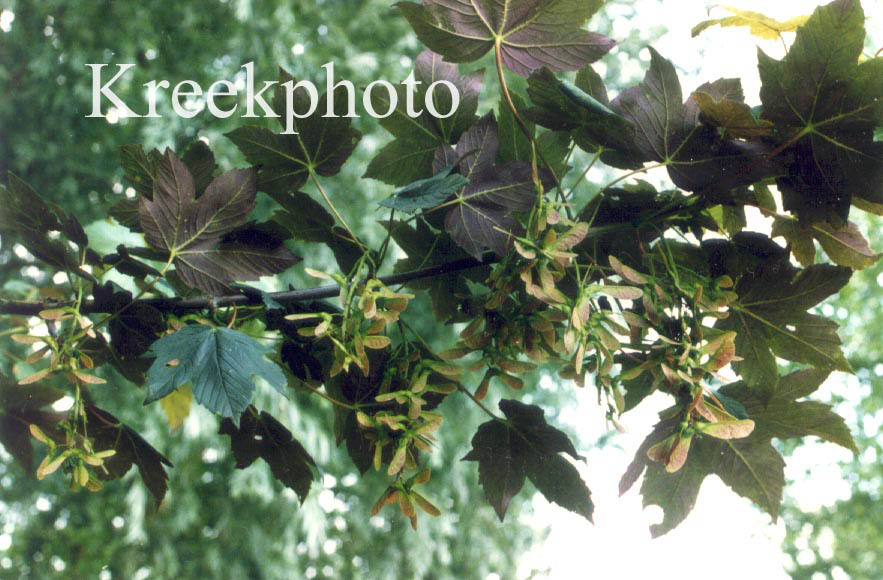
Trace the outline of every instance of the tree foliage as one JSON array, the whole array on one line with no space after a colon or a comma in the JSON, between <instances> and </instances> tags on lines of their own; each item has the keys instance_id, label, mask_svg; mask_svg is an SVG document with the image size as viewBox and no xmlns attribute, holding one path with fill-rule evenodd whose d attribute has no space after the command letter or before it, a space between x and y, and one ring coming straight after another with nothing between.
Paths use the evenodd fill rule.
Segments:
<instances>
[{"instance_id":1,"label":"tree foliage","mask_svg":"<svg viewBox=\"0 0 883 580\"><path fill-rule=\"evenodd\" d=\"M67 290L50 297L12 296L0 303L14 330L7 343L22 359L3 375L2 443L23 466L41 479L64 471L73 486L96 491L135 465L158 506L164 499L171 462L141 435L95 403L93 391L108 380L121 388L144 385L144 403L160 402L174 425L187 415L192 400L218 415L240 470L263 458L275 478L305 500L317 463L283 422L253 405L256 375L286 396L319 397L331 403L328 438L343 446L360 474L373 470L389 478L373 511L394 505L418 528L418 511L437 516L439 499L414 488L430 481L429 463L439 430L459 429L444 400L463 397L488 414L462 459L477 462L478 482L500 520L527 478L549 500L590 520L594 505L574 463L581 457L567 435L547 422L541 408L504 397L499 414L483 401L532 389L538 368L597 391L613 424L657 390L672 398L619 484L623 494L642 476L643 503L659 505L666 515L651 533L665 534L688 516L704 478L713 474L776 518L784 487L784 459L770 442L813 435L857 451L846 423L823 404L808 399L832 370L850 371L835 324L813 308L846 286L854 270L870 267L879 259L849 216L852 205L880 214L883 202L883 150L874 133L883 125L883 58L861 58L865 20L859 0L835 0L801 23L781 23L776 33L798 25L794 43L781 62L759 53L762 107L748 108L738 79L724 78L703 84L685 98L673 63L654 50L643 82L620 89L614 99L592 66L615 42L583 28L600 2L509 0L495 4L428 1L395 5L428 49L415 60L416 79L450 79L464 95L457 116L443 122L398 111L380 123L393 137L369 165L364 178L384 182L390 194L372 233L346 222L333 184L363 137L347 117L323 117L323 103L289 135L247 124L226 133L249 166L219 173L210 148L203 144L162 152L132 145L122 150L122 169L138 197L109 211L144 242L103 254L92 247L78 217L45 200L13 172L0 190L0 232L70 281ZM337 263L303 271L324 286L268 292L241 283L299 267L290 240L328 249ZM574 188L561 185L569 172L587 172L598 162L621 172L580 207ZM480 112L481 73L458 70L492 52L499 89L497 111ZM464 322L456 342L440 346L422 338L420 327ZM746 228L745 209L757 208L788 245ZM654 168L665 168L675 188L660 190L635 178ZM67 415L46 409L66 392L75 402ZM593 157L586 167L572 167L576 147ZM425 290L433 309L416 309L411 303ZM33 333L27 316L38 316L48 334ZM272 210L258 211L258 191L272 199ZM815 239L832 263L816 263ZM779 360L802 367L784 375ZM125 276L132 291L112 281ZM273 104L281 113L281 88ZM769 189L781 192L781 208Z\"/></svg>"}]
</instances>

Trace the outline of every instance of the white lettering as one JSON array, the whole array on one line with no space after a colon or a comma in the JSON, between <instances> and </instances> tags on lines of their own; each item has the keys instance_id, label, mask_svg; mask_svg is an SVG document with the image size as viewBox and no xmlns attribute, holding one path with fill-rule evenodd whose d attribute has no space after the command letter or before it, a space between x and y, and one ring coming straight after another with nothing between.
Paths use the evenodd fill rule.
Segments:
<instances>
[{"instance_id":1,"label":"white lettering","mask_svg":"<svg viewBox=\"0 0 883 580\"><path fill-rule=\"evenodd\" d=\"M434 117L442 119L448 118L455 114L459 105L460 95L455 85L449 81L443 80L432 83L428 88L424 99L426 108ZM451 94L451 109L447 114L441 115L436 109L434 104L433 95L435 87L440 84L447 86Z\"/></svg>"},{"instance_id":2,"label":"white lettering","mask_svg":"<svg viewBox=\"0 0 883 580\"><path fill-rule=\"evenodd\" d=\"M385 118L393 114L397 106L397 100L398 96L394 87L388 82L384 80L378 80L372 82L367 86L363 95L363 105L365 109L372 117L380 119ZM381 85L387 90L389 97L389 104L387 112L381 115L374 110L370 95L373 89L377 85Z\"/></svg>"},{"instance_id":3,"label":"white lettering","mask_svg":"<svg viewBox=\"0 0 883 580\"><path fill-rule=\"evenodd\" d=\"M86 117L102 117L106 116L101 112L101 96L106 97L119 112L119 117L141 117L129 108L110 88L126 71L135 66L134 64L122 64L118 65L119 70L115 76L109 81L103 85L101 83L101 70L107 64L85 64L92 69L93 86L92 95L92 113Z\"/></svg>"},{"instance_id":4,"label":"white lettering","mask_svg":"<svg viewBox=\"0 0 883 580\"><path fill-rule=\"evenodd\" d=\"M346 89L347 95L347 114L343 116L352 118L357 117L355 110L355 89L351 81L343 80L334 85L334 66L331 61L322 66L326 71L326 112L325 117L334 118L339 116L335 114L334 97L337 88L342 87Z\"/></svg>"},{"instance_id":5,"label":"white lettering","mask_svg":"<svg viewBox=\"0 0 883 580\"><path fill-rule=\"evenodd\" d=\"M422 84L422 82L416 80L412 74L401 83L406 86L406 112L411 118L415 118L419 116L423 113L423 109L415 110L414 105L416 86Z\"/></svg>"},{"instance_id":6,"label":"white lettering","mask_svg":"<svg viewBox=\"0 0 883 580\"><path fill-rule=\"evenodd\" d=\"M262 96L265 91L277 83L277 81L265 81L262 89L256 93L254 91L254 77L253 79L254 65L252 61L242 66L246 72L246 113L242 118L253 118L259 116L254 113L254 106L256 102L262 109L264 113L264 117L279 117L267 103Z\"/></svg>"},{"instance_id":7,"label":"white lettering","mask_svg":"<svg viewBox=\"0 0 883 580\"><path fill-rule=\"evenodd\" d=\"M174 87L172 95L172 106L176 114L183 118L192 118L198 114L199 110L195 106L191 111L181 106L180 101L180 96L189 97L198 97L202 95L201 87L195 82L190 80L183 80ZM190 91L183 91L182 88L185 84L190 86Z\"/></svg>"},{"instance_id":8,"label":"white lettering","mask_svg":"<svg viewBox=\"0 0 883 580\"><path fill-rule=\"evenodd\" d=\"M285 116L286 120L284 134L299 134L294 129L294 119L308 117L313 114L318 106L319 97L316 87L309 81L300 81L295 84L291 79L280 85L285 88L286 96L286 112ZM310 101L310 108L304 113L297 113L294 109L294 91L301 87L309 93Z\"/></svg>"},{"instance_id":9,"label":"white lettering","mask_svg":"<svg viewBox=\"0 0 883 580\"><path fill-rule=\"evenodd\" d=\"M219 80L212 84L206 94L207 106L211 114L218 118L227 118L233 115L239 105L235 103L231 109L225 110L221 109L215 104L214 99L217 96L225 97L236 96L237 92L235 87L232 82L225 80ZM227 90L221 91L215 89L219 86L222 86Z\"/></svg>"},{"instance_id":10,"label":"white lettering","mask_svg":"<svg viewBox=\"0 0 883 580\"><path fill-rule=\"evenodd\" d=\"M156 108L157 92L159 88L169 88L170 84L167 80L155 81L155 80L144 84L144 85L148 90L148 113L145 117L154 118L158 118L162 116L156 113Z\"/></svg>"}]
</instances>

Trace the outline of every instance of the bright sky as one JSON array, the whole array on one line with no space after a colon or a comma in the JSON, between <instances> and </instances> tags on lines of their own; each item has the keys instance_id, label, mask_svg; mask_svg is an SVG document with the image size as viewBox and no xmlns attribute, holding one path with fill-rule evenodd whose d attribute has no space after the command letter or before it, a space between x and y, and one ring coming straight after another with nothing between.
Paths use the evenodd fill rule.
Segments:
<instances>
[{"instance_id":1,"label":"bright sky","mask_svg":"<svg viewBox=\"0 0 883 580\"><path fill-rule=\"evenodd\" d=\"M532 568L550 571L537 577L564 580L589 578L656 579L713 577L717 580L752 578L772 580L789 578L780 546L785 533L783 521L773 524L771 518L728 489L717 477L708 477L701 490L694 510L681 526L659 539L650 539L648 526L662 520L660 508L642 509L638 482L626 496L618 497L617 482L649 429L657 421L656 412L669 404L662 396L654 405L649 401L623 418L629 432L614 437L608 446L580 450L587 458L587 464L578 468L592 491L595 504L594 525L548 502L538 494L534 498L535 515L528 522L538 529L549 529L549 537L526 554L519 564L519 579L527 576ZM744 28L713 28L693 39L689 29L710 15L705 7L715 2L663 0L636 0L638 18L615 20L613 37L626 37L631 29L665 24L670 31L653 45L661 54L676 61L685 95L699 84L722 77L741 77L748 104L759 104L759 80L756 67L756 45L776 59L785 53L780 43L752 38ZM851 486L843 479L837 462L850 459L850 453L832 444L810 443L787 459L786 477L798 480L786 490L804 510L814 510L849 496ZM576 428L581 441L588 446L604 433L604 414L597 404L595 389L589 387L579 392L580 405L560 415L559 421ZM741 9L754 10L782 20L809 12L822 3L815 0L732 0L731 4ZM877 46L883 46L883 1L863 0L867 29ZM710 12L715 19L729 14L717 7ZM828 381L856 381L839 373ZM830 394L830 384L818 394L824 401ZM807 549L799 559L814 557Z\"/></svg>"}]
</instances>

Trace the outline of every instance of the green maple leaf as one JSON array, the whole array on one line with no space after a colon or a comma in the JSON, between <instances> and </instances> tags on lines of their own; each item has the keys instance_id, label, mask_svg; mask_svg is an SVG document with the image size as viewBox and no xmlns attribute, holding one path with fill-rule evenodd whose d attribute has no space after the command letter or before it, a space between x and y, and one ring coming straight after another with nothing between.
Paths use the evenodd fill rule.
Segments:
<instances>
[{"instance_id":1,"label":"green maple leaf","mask_svg":"<svg viewBox=\"0 0 883 580\"><path fill-rule=\"evenodd\" d=\"M816 10L807 23L798 30L795 41L788 54L779 62L759 51L758 58L762 85L763 119L773 122L781 156L788 158L787 175L778 180L786 210L795 211L803 224L846 219L853 195L878 204L883 200L883 144L874 140L874 128L883 124L883 58L875 58L859 64L865 36L863 11L859 0L838 0Z\"/></svg>"},{"instance_id":2,"label":"green maple leaf","mask_svg":"<svg viewBox=\"0 0 883 580\"><path fill-rule=\"evenodd\" d=\"M182 160L188 168L193 176L197 198L201 196L212 182L217 165L214 155L209 146L201 140L197 140L190 144L184 152Z\"/></svg>"},{"instance_id":3,"label":"green maple leaf","mask_svg":"<svg viewBox=\"0 0 883 580\"><path fill-rule=\"evenodd\" d=\"M620 480L620 495L629 490L643 473L644 477L641 487L643 506L656 505L662 508L664 513L663 522L650 526L651 536L657 537L669 532L680 524L692 510L702 484L708 475L716 475L736 493L751 500L763 508L775 518L778 513L784 482L784 460L771 444L768 436L756 434L758 421L749 437L723 440L698 434L693 435L686 462L676 471L670 473L662 463L650 460L648 450L655 444L676 432L677 420L667 419L659 422L637 451L633 460Z\"/></svg>"},{"instance_id":4,"label":"green maple leaf","mask_svg":"<svg viewBox=\"0 0 883 580\"><path fill-rule=\"evenodd\" d=\"M230 170L213 179L198 199L194 177L187 166L168 148L156 169L153 187L153 198L141 197L139 201L140 222L147 242L154 249L169 253L174 260L178 276L189 286L216 295L228 293L232 281L253 280L283 271L299 261L277 238L252 228L241 229L256 203L255 169Z\"/></svg>"},{"instance_id":5,"label":"green maple leaf","mask_svg":"<svg viewBox=\"0 0 883 580\"><path fill-rule=\"evenodd\" d=\"M543 411L538 407L506 399L500 401L499 407L506 417L508 422L492 420L481 425L472 440L473 449L463 459L479 462L479 480L485 492L486 497L502 522L512 497L519 493L527 477L547 499L591 521L594 507L588 490L575 467L559 454L565 453L576 459L581 459L567 435L546 423Z\"/></svg>"},{"instance_id":6,"label":"green maple leaf","mask_svg":"<svg viewBox=\"0 0 883 580\"><path fill-rule=\"evenodd\" d=\"M499 141L498 162L503 163L511 161L531 162L532 154L530 142L525 136L505 98L501 98L498 105L497 114ZM517 94L512 94L511 97L517 111L525 111L526 107L523 99ZM532 139L536 133L534 124L530 120L522 119Z\"/></svg>"},{"instance_id":7,"label":"green maple leaf","mask_svg":"<svg viewBox=\"0 0 883 580\"><path fill-rule=\"evenodd\" d=\"M287 379L279 367L264 357L271 350L242 332L222 327L214 328L196 323L155 341L148 354L156 358L147 373L147 396L145 404L155 401L167 395L180 386L190 384L195 400L211 411L238 421L239 414L246 409L253 396L255 376L260 375L276 390L286 396Z\"/></svg>"},{"instance_id":8,"label":"green maple leaf","mask_svg":"<svg viewBox=\"0 0 883 580\"><path fill-rule=\"evenodd\" d=\"M121 160L120 164L124 172L124 178L136 191L139 195L152 198L154 178L157 168L162 158L162 153L156 149L146 152L142 145L125 145L120 148Z\"/></svg>"},{"instance_id":9,"label":"green maple leaf","mask_svg":"<svg viewBox=\"0 0 883 580\"><path fill-rule=\"evenodd\" d=\"M461 76L456 65L443 61L440 55L426 49L415 60L413 73L415 81L419 82L414 92L413 101L415 109L422 110L420 115L413 117L408 115L406 86L397 84L397 106L391 115L379 120L380 124L396 138L381 149L369 165L364 176L398 186L403 186L424 177L432 172L432 163L437 146L448 143L456 143L465 130L475 123L478 100L483 84L483 69ZM452 116L446 119L435 118L424 105L427 88L433 83L441 80L448 81L455 86L460 96L458 108ZM433 92L433 102L437 111L445 115L451 108L450 93L446 88L437 87ZM377 112L388 111L390 104L386 91L376 90L372 92L372 104Z\"/></svg>"},{"instance_id":10,"label":"green maple leaf","mask_svg":"<svg viewBox=\"0 0 883 580\"><path fill-rule=\"evenodd\" d=\"M336 175L352 153L361 138L361 133L352 127L352 118L346 117L347 97L346 88L340 85L334 95L335 117L326 116L329 96L324 92L320 97L315 111L309 117L292 119L293 129L297 134L277 134L263 127L251 126L240 127L226 134L252 165L259 167L257 188L271 195L284 207L298 208L288 204L287 195L294 192L307 182L311 171L323 177ZM274 95L273 109L279 116L277 120L284 128L286 121L285 115L286 91L282 84L295 79L282 70ZM293 92L292 102L294 111L301 112L308 110L310 106L309 93L301 86Z\"/></svg>"},{"instance_id":11,"label":"green maple leaf","mask_svg":"<svg viewBox=\"0 0 883 580\"><path fill-rule=\"evenodd\" d=\"M692 510L702 484L708 475L716 475L736 493L753 501L775 518L778 513L784 482L784 461L768 440L759 439L753 433L748 438L733 440L721 440L695 435L686 462L677 472L670 473L659 463L650 461L646 455L646 442L638 451L632 464L620 484L621 493L626 492L646 468L641 488L644 506L657 505L663 509L664 517L660 524L651 525L650 530L653 537L661 536L678 526Z\"/></svg>"},{"instance_id":12,"label":"green maple leaf","mask_svg":"<svg viewBox=\"0 0 883 580\"><path fill-rule=\"evenodd\" d=\"M460 174L452 173L454 166L449 165L431 177L419 180L407 185L394 193L390 198L380 201L379 205L411 213L440 205L452 194L468 184L468 179Z\"/></svg>"},{"instance_id":13,"label":"green maple leaf","mask_svg":"<svg viewBox=\"0 0 883 580\"><path fill-rule=\"evenodd\" d=\"M780 454L772 445L768 439L752 435L743 439L721 441L704 438L697 441L697 450L702 450L705 446L709 447L708 456L716 456L713 473L719 476L722 481L736 493L751 500L772 516L775 522L777 518L785 482L784 473L785 462Z\"/></svg>"},{"instance_id":14,"label":"green maple leaf","mask_svg":"<svg viewBox=\"0 0 883 580\"><path fill-rule=\"evenodd\" d=\"M754 436L761 438L793 439L811 435L839 445L854 452L858 452L855 442L843 418L834 413L831 406L817 401L799 400L815 392L831 371L819 369L804 369L789 374L780 378L777 383L769 383L750 388L742 381L721 388L722 393L739 401L756 423Z\"/></svg>"},{"instance_id":15,"label":"green maple leaf","mask_svg":"<svg viewBox=\"0 0 883 580\"><path fill-rule=\"evenodd\" d=\"M301 502L305 500L314 477L315 461L298 441L294 439L292 433L274 417L265 411L258 412L253 406L249 406L242 414L238 427L228 418L223 419L218 433L229 435L231 439L231 447L238 469L246 469L260 457L268 464L274 477L297 494Z\"/></svg>"},{"instance_id":16,"label":"green maple leaf","mask_svg":"<svg viewBox=\"0 0 883 580\"><path fill-rule=\"evenodd\" d=\"M796 220L776 218L773 225L772 236L782 235L791 247L792 254L804 266L812 265L815 261L816 252L813 240L817 240L831 260L836 264L858 270L867 268L875 264L883 254L876 253L870 247L869 243L855 223L850 221L843 225L836 226L826 222L814 223L805 228L800 226Z\"/></svg>"},{"instance_id":17,"label":"green maple leaf","mask_svg":"<svg viewBox=\"0 0 883 580\"><path fill-rule=\"evenodd\" d=\"M497 44L500 48L502 62L509 70L526 77L531 71L546 66L557 71L575 70L604 56L616 43L602 35L582 30L581 26L599 9L603 2L596 0L505 0L498 1L479 0L424 0L423 4L401 2L395 5L408 20L422 43L451 62L471 62L481 57Z\"/></svg>"},{"instance_id":18,"label":"green maple leaf","mask_svg":"<svg viewBox=\"0 0 883 580\"><path fill-rule=\"evenodd\" d=\"M737 101L724 95L716 97L701 91L697 91L691 96L703 115L716 126L724 130L730 135L736 138L743 138L748 139L767 136L772 132L772 122L765 120L758 120L747 105L742 100L741 90Z\"/></svg>"},{"instance_id":19,"label":"green maple leaf","mask_svg":"<svg viewBox=\"0 0 883 580\"><path fill-rule=\"evenodd\" d=\"M849 280L851 272L848 268L821 264L801 270L793 267L788 261L788 254L779 248L778 252L741 276L735 288L739 298L730 305L730 316L716 323L715 328L736 331L736 354L744 360L733 363L734 368L749 385L774 382L777 375L775 356L811 365L822 369L852 371L841 350L836 323L806 311L827 297L839 291Z\"/></svg>"},{"instance_id":20,"label":"green maple leaf","mask_svg":"<svg viewBox=\"0 0 883 580\"><path fill-rule=\"evenodd\" d=\"M693 509L702 483L707 475L711 472L714 460L708 447L699 445L697 440L691 447L687 461L677 472L668 473L661 464L647 461L641 463L641 471L647 469L640 489L644 506L657 505L663 509L663 522L649 526L653 538L663 535L678 526ZM642 458L646 458L646 450L643 446L638 452ZM623 488L622 482L619 488L623 494L630 486ZM638 454L634 461L638 461Z\"/></svg>"}]
</instances>

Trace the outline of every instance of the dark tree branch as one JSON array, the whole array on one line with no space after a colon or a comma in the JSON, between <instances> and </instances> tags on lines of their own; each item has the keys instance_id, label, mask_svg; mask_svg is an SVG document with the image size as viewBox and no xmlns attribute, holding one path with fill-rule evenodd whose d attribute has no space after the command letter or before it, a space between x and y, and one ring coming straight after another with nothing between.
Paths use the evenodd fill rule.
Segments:
<instances>
[{"instance_id":1,"label":"dark tree branch","mask_svg":"<svg viewBox=\"0 0 883 580\"><path fill-rule=\"evenodd\" d=\"M223 307L262 304L258 293L250 295L244 293L217 297L203 296L192 298L142 298L138 302L152 306L164 312L198 310ZM480 260L466 258L422 269L380 277L380 281L387 285L395 285L418 279L426 278L474 268L499 262L499 258L492 254L487 254ZM269 293L270 298L282 304L330 298L340 295L341 289L337 284L307 289L284 291ZM0 300L0 314L25 315L36 315L43 309L56 308L67 305L67 303L44 301L39 302ZM80 313L109 313L108 305L87 300L80 309Z\"/></svg>"}]
</instances>

